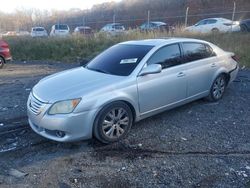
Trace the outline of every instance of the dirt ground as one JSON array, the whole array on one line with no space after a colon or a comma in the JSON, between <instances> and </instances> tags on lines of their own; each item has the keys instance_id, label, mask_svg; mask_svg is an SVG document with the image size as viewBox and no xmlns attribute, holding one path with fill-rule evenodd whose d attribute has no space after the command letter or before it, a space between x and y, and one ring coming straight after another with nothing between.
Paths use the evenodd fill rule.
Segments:
<instances>
[{"instance_id":1,"label":"dirt ground","mask_svg":"<svg viewBox=\"0 0 250 188\"><path fill-rule=\"evenodd\" d=\"M37 135L28 127L26 113L26 100L31 89L41 78L52 73L78 66L78 64L71 64L40 62L13 62L0 71L0 187L57 187L61 188L78 187L181 187L250 187L250 70L241 70L237 78L228 88L223 99L216 103L210 103L203 100L199 100L175 109L160 114L144 120L134 125L128 137L118 143L107 145L101 144L95 140L91 140L72 143L59 143L48 140Z\"/></svg>"}]
</instances>

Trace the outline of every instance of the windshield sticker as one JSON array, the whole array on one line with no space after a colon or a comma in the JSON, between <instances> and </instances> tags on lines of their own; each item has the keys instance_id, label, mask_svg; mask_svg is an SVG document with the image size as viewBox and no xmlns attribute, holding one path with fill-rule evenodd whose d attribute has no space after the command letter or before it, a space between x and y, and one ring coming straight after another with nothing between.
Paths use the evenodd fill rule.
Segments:
<instances>
[{"instance_id":1,"label":"windshield sticker","mask_svg":"<svg viewBox=\"0 0 250 188\"><path fill-rule=\"evenodd\" d=\"M136 63L138 59L139 58L133 58L129 59L122 59L120 62L120 64L127 64Z\"/></svg>"}]
</instances>

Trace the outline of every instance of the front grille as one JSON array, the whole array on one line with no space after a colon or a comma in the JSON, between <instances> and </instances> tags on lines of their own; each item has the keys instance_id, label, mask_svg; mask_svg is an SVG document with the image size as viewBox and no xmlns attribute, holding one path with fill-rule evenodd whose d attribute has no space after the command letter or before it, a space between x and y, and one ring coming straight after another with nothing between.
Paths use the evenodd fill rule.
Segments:
<instances>
[{"instance_id":1,"label":"front grille","mask_svg":"<svg viewBox=\"0 0 250 188\"><path fill-rule=\"evenodd\" d=\"M46 104L46 102L44 102L38 99L32 94L30 96L29 107L32 112L36 115L39 115L41 113L42 109Z\"/></svg>"}]
</instances>

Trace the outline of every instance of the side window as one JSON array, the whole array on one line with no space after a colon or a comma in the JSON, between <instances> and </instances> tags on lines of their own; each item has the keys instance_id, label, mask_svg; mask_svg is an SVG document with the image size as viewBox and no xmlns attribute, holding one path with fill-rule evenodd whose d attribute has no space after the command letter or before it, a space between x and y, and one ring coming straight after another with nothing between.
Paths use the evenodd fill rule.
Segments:
<instances>
[{"instance_id":1,"label":"side window","mask_svg":"<svg viewBox=\"0 0 250 188\"><path fill-rule=\"evenodd\" d=\"M214 56L215 54L210 46L206 45L207 44L197 43L193 43L189 42L187 43L183 43L183 47L184 55L185 62L189 62L198 60Z\"/></svg>"},{"instance_id":2,"label":"side window","mask_svg":"<svg viewBox=\"0 0 250 188\"><path fill-rule=\"evenodd\" d=\"M201 21L196 24L195 25L199 26L207 24L207 20L203 20Z\"/></svg>"},{"instance_id":3,"label":"side window","mask_svg":"<svg viewBox=\"0 0 250 188\"><path fill-rule=\"evenodd\" d=\"M166 68L171 67L177 65L181 63L181 56L179 44L172 44L174 45L169 45L164 47L160 49L155 53L152 56L149 60L147 64L161 64L163 69Z\"/></svg>"},{"instance_id":4,"label":"side window","mask_svg":"<svg viewBox=\"0 0 250 188\"><path fill-rule=\"evenodd\" d=\"M211 57L216 56L216 54L213 50L212 47L208 46L210 45L205 44L206 49L207 53L207 57Z\"/></svg>"},{"instance_id":5,"label":"side window","mask_svg":"<svg viewBox=\"0 0 250 188\"><path fill-rule=\"evenodd\" d=\"M214 19L209 19L208 21L207 19L207 24L214 24L218 21Z\"/></svg>"}]
</instances>

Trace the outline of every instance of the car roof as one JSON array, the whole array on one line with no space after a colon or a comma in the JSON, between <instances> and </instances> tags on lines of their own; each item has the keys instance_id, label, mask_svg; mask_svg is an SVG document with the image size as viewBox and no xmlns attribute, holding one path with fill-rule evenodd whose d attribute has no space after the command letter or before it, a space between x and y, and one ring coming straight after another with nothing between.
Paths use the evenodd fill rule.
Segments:
<instances>
[{"instance_id":1,"label":"car roof","mask_svg":"<svg viewBox=\"0 0 250 188\"><path fill-rule=\"evenodd\" d=\"M91 27L87 26L78 26L75 28L84 29L91 29Z\"/></svg>"},{"instance_id":2,"label":"car roof","mask_svg":"<svg viewBox=\"0 0 250 188\"><path fill-rule=\"evenodd\" d=\"M109 26L122 25L121 23L108 23L110 24L106 24L105 26Z\"/></svg>"},{"instance_id":3,"label":"car roof","mask_svg":"<svg viewBox=\"0 0 250 188\"><path fill-rule=\"evenodd\" d=\"M135 45L158 46L165 45L173 43L182 42L194 42L209 43L207 42L202 40L189 38L165 38L161 39L150 39L140 40L128 41L120 43L121 44Z\"/></svg>"},{"instance_id":4,"label":"car roof","mask_svg":"<svg viewBox=\"0 0 250 188\"><path fill-rule=\"evenodd\" d=\"M153 23L159 25L166 25L166 23L165 22L155 21L153 21L149 23Z\"/></svg>"},{"instance_id":5,"label":"car roof","mask_svg":"<svg viewBox=\"0 0 250 188\"><path fill-rule=\"evenodd\" d=\"M224 18L221 17L217 18L214 17L210 18L202 19L205 20L214 19L220 21L231 21L231 20Z\"/></svg>"}]
</instances>

